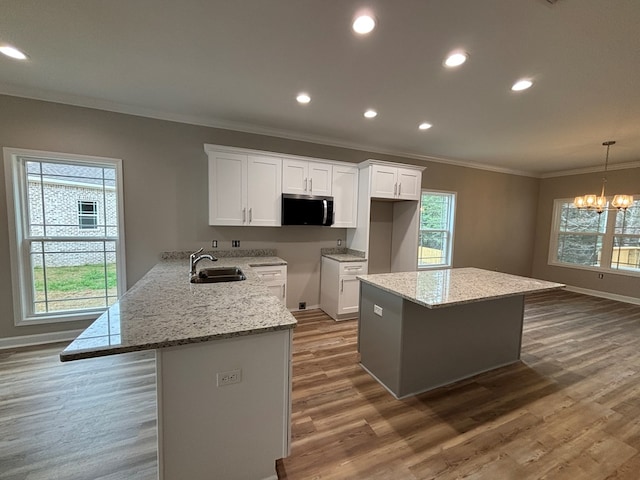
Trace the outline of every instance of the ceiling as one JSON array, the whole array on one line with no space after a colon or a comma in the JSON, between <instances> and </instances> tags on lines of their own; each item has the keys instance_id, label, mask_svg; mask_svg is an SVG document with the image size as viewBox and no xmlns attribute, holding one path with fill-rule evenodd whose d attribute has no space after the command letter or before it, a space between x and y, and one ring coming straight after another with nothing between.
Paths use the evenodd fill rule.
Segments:
<instances>
[{"instance_id":1,"label":"ceiling","mask_svg":"<svg viewBox=\"0 0 640 480\"><path fill-rule=\"evenodd\" d=\"M22 63L0 55L0 93L54 101L284 137L533 175L604 165L603 140L617 140L610 154L610 164L640 162L640 0L482 0L187 0L175 1L143 0L0 0L0 43L10 43L26 52L30 58ZM356 36L350 28L354 16L361 8L369 8L377 18L377 28L366 36ZM469 61L454 70L442 67L445 55L456 48L468 51ZM535 80L532 89L513 93L509 87L522 76ZM299 105L294 98L303 90L313 98L308 105ZM379 115L372 120L362 117L366 108L375 108ZM424 120L434 127L422 132L417 127Z\"/></svg>"}]
</instances>

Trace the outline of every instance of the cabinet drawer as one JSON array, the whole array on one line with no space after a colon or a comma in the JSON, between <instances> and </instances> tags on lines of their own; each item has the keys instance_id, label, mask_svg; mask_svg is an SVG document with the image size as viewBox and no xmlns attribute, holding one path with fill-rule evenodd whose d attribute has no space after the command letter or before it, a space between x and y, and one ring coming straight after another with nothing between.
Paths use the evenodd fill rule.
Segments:
<instances>
[{"instance_id":1,"label":"cabinet drawer","mask_svg":"<svg viewBox=\"0 0 640 480\"><path fill-rule=\"evenodd\" d=\"M346 275L358 275L367 273L367 261L361 262L341 262L339 268L339 276Z\"/></svg>"},{"instance_id":2,"label":"cabinet drawer","mask_svg":"<svg viewBox=\"0 0 640 480\"><path fill-rule=\"evenodd\" d=\"M263 281L267 283L275 282L279 283L286 280L286 266L257 266L253 268L254 270Z\"/></svg>"}]
</instances>

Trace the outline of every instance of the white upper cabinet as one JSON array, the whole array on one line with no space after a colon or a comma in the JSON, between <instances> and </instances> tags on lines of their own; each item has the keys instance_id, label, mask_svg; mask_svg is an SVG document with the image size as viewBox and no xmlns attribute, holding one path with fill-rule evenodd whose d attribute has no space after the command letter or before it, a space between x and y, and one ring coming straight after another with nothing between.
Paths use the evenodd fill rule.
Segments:
<instances>
[{"instance_id":1,"label":"white upper cabinet","mask_svg":"<svg viewBox=\"0 0 640 480\"><path fill-rule=\"evenodd\" d=\"M370 196L373 198L383 198L405 200L420 200L421 188L421 170L374 164L371 167L371 177Z\"/></svg>"},{"instance_id":2,"label":"white upper cabinet","mask_svg":"<svg viewBox=\"0 0 640 480\"><path fill-rule=\"evenodd\" d=\"M347 165L333 165L332 178L332 192L334 199L334 223L331 227L340 228L357 228L357 222L358 182L358 167Z\"/></svg>"},{"instance_id":3,"label":"white upper cabinet","mask_svg":"<svg viewBox=\"0 0 640 480\"><path fill-rule=\"evenodd\" d=\"M237 225L252 226L281 226L281 194L282 160L276 157L255 155L240 154L207 150L209 161L209 224L229 226Z\"/></svg>"},{"instance_id":4,"label":"white upper cabinet","mask_svg":"<svg viewBox=\"0 0 640 480\"><path fill-rule=\"evenodd\" d=\"M332 170L332 165L323 163L312 162L303 160L284 158L283 163L282 188L282 193L327 196L331 196Z\"/></svg>"}]
</instances>

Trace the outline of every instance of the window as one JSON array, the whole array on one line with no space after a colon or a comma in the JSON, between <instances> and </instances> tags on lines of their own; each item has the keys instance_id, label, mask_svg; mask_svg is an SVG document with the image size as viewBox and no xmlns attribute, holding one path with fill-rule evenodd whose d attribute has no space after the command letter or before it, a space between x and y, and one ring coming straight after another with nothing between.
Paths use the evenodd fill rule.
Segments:
<instances>
[{"instance_id":1,"label":"window","mask_svg":"<svg viewBox=\"0 0 640 480\"><path fill-rule=\"evenodd\" d=\"M418 268L435 268L450 267L452 263L452 255L454 220L455 204L455 193L428 191L423 191L421 197L419 242L418 253Z\"/></svg>"},{"instance_id":2,"label":"window","mask_svg":"<svg viewBox=\"0 0 640 480\"><path fill-rule=\"evenodd\" d=\"M10 245L11 249L14 308L17 325L95 318L116 301L124 289L124 253L122 219L121 160L6 148L4 152L9 211Z\"/></svg>"},{"instance_id":3,"label":"window","mask_svg":"<svg viewBox=\"0 0 640 480\"><path fill-rule=\"evenodd\" d=\"M93 201L78 201L78 225L80 229L96 229L98 225L97 202Z\"/></svg>"},{"instance_id":4,"label":"window","mask_svg":"<svg viewBox=\"0 0 640 480\"><path fill-rule=\"evenodd\" d=\"M606 210L600 214L595 211L575 208L569 198L554 201L554 212L549 257L549 264L567 265L579 268L615 270L621 273L640 273L640 200L636 200L626 211Z\"/></svg>"}]
</instances>

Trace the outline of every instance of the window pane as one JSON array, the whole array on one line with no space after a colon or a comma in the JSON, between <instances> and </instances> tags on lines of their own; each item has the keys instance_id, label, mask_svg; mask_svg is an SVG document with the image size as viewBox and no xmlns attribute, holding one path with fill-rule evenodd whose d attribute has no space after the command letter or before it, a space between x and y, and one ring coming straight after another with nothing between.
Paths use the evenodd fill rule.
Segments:
<instances>
[{"instance_id":1,"label":"window pane","mask_svg":"<svg viewBox=\"0 0 640 480\"><path fill-rule=\"evenodd\" d=\"M640 235L640 200L636 200L626 211L618 211L616 215L616 221L615 234L631 234Z\"/></svg>"},{"instance_id":2,"label":"window pane","mask_svg":"<svg viewBox=\"0 0 640 480\"><path fill-rule=\"evenodd\" d=\"M115 245L108 245L109 253L105 244L112 244L116 242L44 242L38 241L31 244L31 261L34 286L34 310L38 313L85 309L105 308L114 302L117 295L117 275Z\"/></svg>"},{"instance_id":3,"label":"window pane","mask_svg":"<svg viewBox=\"0 0 640 480\"><path fill-rule=\"evenodd\" d=\"M640 272L640 235L638 236L615 236L612 259L612 268L616 269L636 271Z\"/></svg>"},{"instance_id":4,"label":"window pane","mask_svg":"<svg viewBox=\"0 0 640 480\"><path fill-rule=\"evenodd\" d=\"M560 219L559 232L583 232L604 233L606 228L607 220L607 210L599 214L593 210L576 209L572 203L563 203L560 215Z\"/></svg>"},{"instance_id":5,"label":"window pane","mask_svg":"<svg viewBox=\"0 0 640 480\"><path fill-rule=\"evenodd\" d=\"M447 236L447 232L423 232L420 234L419 247L419 265L441 265L446 264L447 259L446 256Z\"/></svg>"},{"instance_id":6,"label":"window pane","mask_svg":"<svg viewBox=\"0 0 640 480\"><path fill-rule=\"evenodd\" d=\"M597 235L560 234L558 242L557 260L561 262L589 266L599 266L601 259L603 235Z\"/></svg>"},{"instance_id":7,"label":"window pane","mask_svg":"<svg viewBox=\"0 0 640 480\"><path fill-rule=\"evenodd\" d=\"M29 213L29 236L59 236L70 237L78 235L97 237L106 236L109 228L109 236L117 237L117 194L114 167L100 167L88 165L30 160L26 162L28 174L27 200Z\"/></svg>"},{"instance_id":8,"label":"window pane","mask_svg":"<svg viewBox=\"0 0 640 480\"><path fill-rule=\"evenodd\" d=\"M426 229L438 229L442 230L448 228L449 218L450 195L427 194L423 194L421 204L421 230Z\"/></svg>"}]
</instances>

